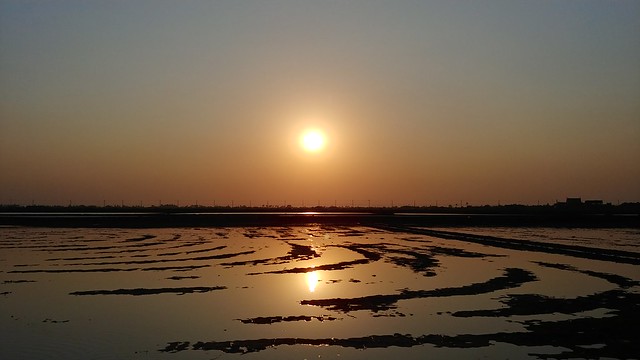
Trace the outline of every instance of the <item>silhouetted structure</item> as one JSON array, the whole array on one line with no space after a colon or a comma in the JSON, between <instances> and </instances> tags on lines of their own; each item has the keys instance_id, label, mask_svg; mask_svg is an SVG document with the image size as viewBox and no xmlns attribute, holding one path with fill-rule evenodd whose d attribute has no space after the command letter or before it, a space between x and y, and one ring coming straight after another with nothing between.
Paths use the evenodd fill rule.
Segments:
<instances>
[{"instance_id":1,"label":"silhouetted structure","mask_svg":"<svg viewBox=\"0 0 640 360\"><path fill-rule=\"evenodd\" d=\"M581 198L567 198L565 204L568 206L573 207L577 207L582 205L582 201Z\"/></svg>"}]
</instances>

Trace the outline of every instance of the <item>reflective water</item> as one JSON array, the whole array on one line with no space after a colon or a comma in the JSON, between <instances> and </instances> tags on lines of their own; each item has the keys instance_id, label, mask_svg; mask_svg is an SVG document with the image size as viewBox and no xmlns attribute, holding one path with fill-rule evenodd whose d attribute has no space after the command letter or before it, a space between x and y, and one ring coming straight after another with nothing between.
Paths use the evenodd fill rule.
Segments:
<instances>
[{"instance_id":1,"label":"reflective water","mask_svg":"<svg viewBox=\"0 0 640 360\"><path fill-rule=\"evenodd\" d=\"M453 228L457 232L501 237L518 240L526 240L560 244L574 245L617 250L640 252L640 229L636 228L590 228L526 227L473 227L461 228ZM451 228L441 228L441 230L450 230Z\"/></svg>"},{"instance_id":2,"label":"reflective water","mask_svg":"<svg viewBox=\"0 0 640 360\"><path fill-rule=\"evenodd\" d=\"M634 337L637 316L640 273L638 265L488 246L456 240L362 227L309 226L288 228L126 229L74 229L0 228L0 359L170 359L255 358L303 359L320 358L385 358L401 356L409 359L436 358L535 358L566 352L583 357L589 353L616 358L614 350L622 348L618 342ZM583 322L595 332L615 326L609 337L586 336L560 338L548 335L549 326L569 333ZM609 239L620 235L619 230L603 231L599 236Z\"/></svg>"}]
</instances>

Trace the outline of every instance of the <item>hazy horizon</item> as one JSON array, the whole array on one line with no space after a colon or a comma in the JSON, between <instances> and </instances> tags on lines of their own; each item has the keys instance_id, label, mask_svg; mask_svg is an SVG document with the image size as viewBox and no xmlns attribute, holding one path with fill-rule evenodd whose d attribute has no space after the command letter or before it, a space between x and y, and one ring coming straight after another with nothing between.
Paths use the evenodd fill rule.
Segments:
<instances>
[{"instance_id":1,"label":"hazy horizon","mask_svg":"<svg viewBox=\"0 0 640 360\"><path fill-rule=\"evenodd\" d=\"M101 202L83 203L74 203L72 200L66 203L46 204L37 203L33 201L29 203L18 203L12 202L0 203L0 207L10 208L17 207L27 209L34 208L64 208L68 207L75 208L137 208L150 209L159 207L196 208L210 209L214 208L249 209L271 208L276 210L289 209L329 209L336 208L340 209L397 208L465 208L525 206L530 207L551 207L562 206L573 199L580 199L579 209L583 206L587 209L592 207L607 206L623 206L631 204L640 204L640 202L626 201L604 201L600 199L567 198L563 199L556 199L552 202L520 203L505 203L501 202L493 203L471 203L462 201L447 203L438 202L428 203L411 202L399 203L394 201L386 202L372 202L371 200L342 202L335 201L326 203L320 202L288 202L290 201L258 203L251 201L244 203L239 203L232 200L228 202L218 202L204 203L197 201L187 203L178 200L170 201L157 200L156 202L126 202L122 200L118 202L109 202L105 200ZM575 204L570 208L575 208Z\"/></svg>"},{"instance_id":2,"label":"hazy horizon","mask_svg":"<svg viewBox=\"0 0 640 360\"><path fill-rule=\"evenodd\" d=\"M316 205L361 206L474 204L547 204L573 197L617 202L640 202L640 2L634 1L292 1L54 1L0 1L0 204L154 205L160 203L211 205ZM299 143L306 129L318 129L324 136L315 149Z\"/></svg>"}]
</instances>

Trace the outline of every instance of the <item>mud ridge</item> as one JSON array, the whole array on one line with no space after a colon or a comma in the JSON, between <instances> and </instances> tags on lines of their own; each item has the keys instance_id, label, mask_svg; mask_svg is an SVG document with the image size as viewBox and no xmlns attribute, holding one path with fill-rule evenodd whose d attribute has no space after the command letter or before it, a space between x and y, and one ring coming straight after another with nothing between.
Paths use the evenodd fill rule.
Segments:
<instances>
[{"instance_id":1,"label":"mud ridge","mask_svg":"<svg viewBox=\"0 0 640 360\"><path fill-rule=\"evenodd\" d=\"M318 339L302 338L269 338L246 340L195 342L169 342L160 352L176 353L187 350L219 351L238 354L253 353L284 345L336 346L359 349L398 347L410 347L428 344L445 348L478 348L491 346L495 342L508 343L519 346L551 346L566 349L557 354L529 354L540 359L603 358L635 359L640 351L640 343L633 338L633 332L629 332L629 322L621 322L616 318L597 319L586 318L574 320L555 322L544 322L527 325L528 332L480 334L471 334L449 335L431 334L415 337L408 334L375 335L347 338L322 338ZM605 325L609 333L599 333L593 324ZM603 343L602 347L589 346ZM576 329L585 329L577 332Z\"/></svg>"},{"instance_id":2,"label":"mud ridge","mask_svg":"<svg viewBox=\"0 0 640 360\"><path fill-rule=\"evenodd\" d=\"M266 265L274 265L283 264L291 261L308 260L313 258L320 257L320 254L313 250L311 246L305 245L294 244L287 241L286 243L292 248L287 254L287 255L274 258L229 262L222 263L221 265L228 267L252 265L253 266L265 264Z\"/></svg>"},{"instance_id":3,"label":"mud ridge","mask_svg":"<svg viewBox=\"0 0 640 360\"><path fill-rule=\"evenodd\" d=\"M211 265L196 265L194 266L186 266L164 267L136 268L104 268L82 269L42 269L20 270L15 270L7 272L9 273L19 273L23 274L28 273L83 273L106 272L119 272L142 271L188 271L197 269L202 268L208 267Z\"/></svg>"},{"instance_id":4,"label":"mud ridge","mask_svg":"<svg viewBox=\"0 0 640 360\"><path fill-rule=\"evenodd\" d=\"M378 226L378 228L390 231L426 235L446 239L459 240L497 247L517 250L534 251L546 253L567 255L581 258L599 260L620 262L629 264L640 265L640 253L609 249L593 248L583 246L559 244L544 243L527 240L518 240L489 236L446 231L434 230L410 227L384 226Z\"/></svg>"},{"instance_id":5,"label":"mud ridge","mask_svg":"<svg viewBox=\"0 0 640 360\"><path fill-rule=\"evenodd\" d=\"M569 265L563 264L555 264L538 261L534 261L533 263L546 267L553 268L581 273L594 277L600 278L610 282L623 288L628 288L634 286L639 285L639 282L623 276L615 274L606 273L598 272L590 270L581 270Z\"/></svg>"},{"instance_id":6,"label":"mud ridge","mask_svg":"<svg viewBox=\"0 0 640 360\"><path fill-rule=\"evenodd\" d=\"M401 300L413 299L420 298L476 295L486 293L517 287L527 282L538 280L533 273L519 268L507 268L502 276L494 278L482 283L476 283L459 287L446 288L442 288L431 290L403 290L399 293L395 294L379 295L374 295L356 298L341 298L306 300L302 300L300 304L325 307L329 310L347 313L351 311L366 310L373 312L385 311L397 308L396 303Z\"/></svg>"},{"instance_id":7,"label":"mud ridge","mask_svg":"<svg viewBox=\"0 0 640 360\"><path fill-rule=\"evenodd\" d=\"M263 272L255 272L249 273L246 275L280 274L304 273L321 270L323 271L340 270L353 267L355 265L369 264L370 260L366 259L359 259L357 260L341 262L333 264L328 264L311 267L304 267L279 270Z\"/></svg>"},{"instance_id":8,"label":"mud ridge","mask_svg":"<svg viewBox=\"0 0 640 360\"><path fill-rule=\"evenodd\" d=\"M123 242L137 242L155 238L158 237L155 235L146 234L138 237L137 237L125 239Z\"/></svg>"},{"instance_id":9,"label":"mud ridge","mask_svg":"<svg viewBox=\"0 0 640 360\"><path fill-rule=\"evenodd\" d=\"M127 289L105 290L76 291L68 294L71 295L82 296L91 295L131 295L135 296L148 295L152 295L169 293L181 295L192 293L202 293L227 289L225 286L215 286L213 287L192 287L170 288L143 288Z\"/></svg>"},{"instance_id":10,"label":"mud ridge","mask_svg":"<svg viewBox=\"0 0 640 360\"><path fill-rule=\"evenodd\" d=\"M172 259L160 259L140 260L136 260L105 262L78 263L76 264L65 264L68 266L91 266L114 265L137 265L159 263L181 262L190 261L201 261L206 260L225 259L242 255L250 254L256 252L252 250L250 251L213 255L186 258Z\"/></svg>"},{"instance_id":11,"label":"mud ridge","mask_svg":"<svg viewBox=\"0 0 640 360\"><path fill-rule=\"evenodd\" d=\"M241 322L247 324L270 324L282 322L307 321L306 322L311 321L315 319L321 322L326 321L333 321L338 319L330 316L308 316L302 315L300 316L286 316L260 317L245 319L237 319Z\"/></svg>"},{"instance_id":12,"label":"mud ridge","mask_svg":"<svg viewBox=\"0 0 640 360\"><path fill-rule=\"evenodd\" d=\"M573 314L601 308L615 310L624 310L627 312L634 310L640 310L640 294L631 293L618 289L580 297L572 298L559 298L551 297L535 294L511 294L505 296L499 301L507 306L497 309L460 311L452 313L452 316L459 317L504 317L516 315L534 315L560 313L563 314Z\"/></svg>"},{"instance_id":13,"label":"mud ridge","mask_svg":"<svg viewBox=\"0 0 640 360\"><path fill-rule=\"evenodd\" d=\"M177 280L175 281L190 279L197 279L201 277L199 276L174 276L166 278L169 280Z\"/></svg>"}]
</instances>

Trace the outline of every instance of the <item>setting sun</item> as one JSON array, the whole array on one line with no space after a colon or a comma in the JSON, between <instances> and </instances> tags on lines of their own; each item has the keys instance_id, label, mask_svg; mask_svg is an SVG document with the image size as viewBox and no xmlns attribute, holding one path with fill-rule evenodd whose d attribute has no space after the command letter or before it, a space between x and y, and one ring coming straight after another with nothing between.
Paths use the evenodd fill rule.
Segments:
<instances>
[{"instance_id":1,"label":"setting sun","mask_svg":"<svg viewBox=\"0 0 640 360\"><path fill-rule=\"evenodd\" d=\"M324 148L326 143L326 139L324 133L318 130L306 130L302 135L300 139L300 143L303 149L308 152L319 152Z\"/></svg>"}]
</instances>

